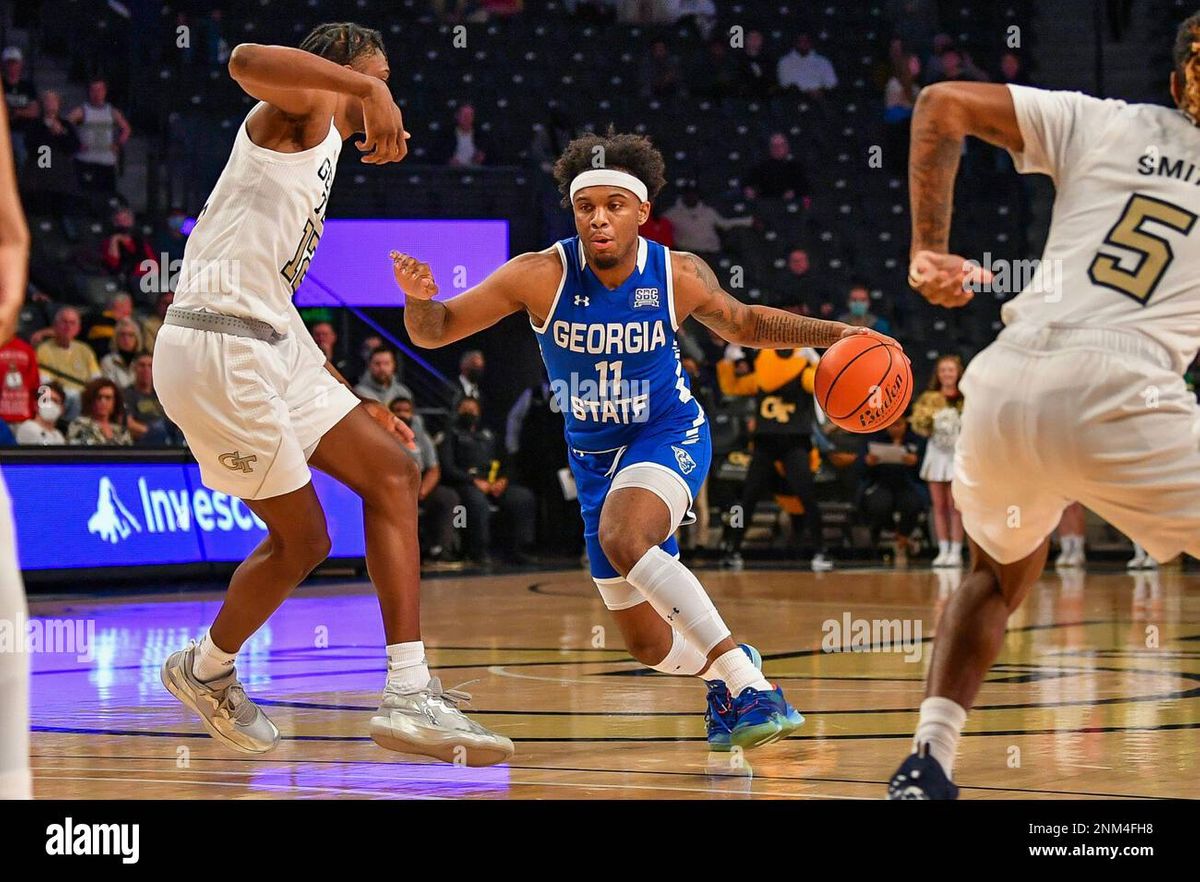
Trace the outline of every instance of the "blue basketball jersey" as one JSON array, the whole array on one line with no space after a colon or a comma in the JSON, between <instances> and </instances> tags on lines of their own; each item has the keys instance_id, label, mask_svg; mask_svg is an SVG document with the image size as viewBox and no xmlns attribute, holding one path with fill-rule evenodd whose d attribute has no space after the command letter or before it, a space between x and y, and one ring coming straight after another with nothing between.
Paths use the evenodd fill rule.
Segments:
<instances>
[{"instance_id":1,"label":"blue basketball jersey","mask_svg":"<svg viewBox=\"0 0 1200 882\"><path fill-rule=\"evenodd\" d=\"M629 445L651 426L657 429L675 422L686 432L695 434L706 421L702 410L693 396L679 357L669 249L639 236L636 269L616 290L608 290L587 265L578 235L554 244L565 267L562 282L543 325L534 327L552 388L565 418L567 440L576 451L601 452Z\"/></svg>"}]
</instances>

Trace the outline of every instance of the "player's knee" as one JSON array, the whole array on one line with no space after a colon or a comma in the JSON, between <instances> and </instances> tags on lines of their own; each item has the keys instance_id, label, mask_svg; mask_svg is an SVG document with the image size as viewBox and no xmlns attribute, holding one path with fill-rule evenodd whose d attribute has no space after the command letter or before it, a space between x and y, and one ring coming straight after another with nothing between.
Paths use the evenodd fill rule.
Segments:
<instances>
[{"instance_id":1,"label":"player's knee","mask_svg":"<svg viewBox=\"0 0 1200 882\"><path fill-rule=\"evenodd\" d=\"M663 661L670 649L670 645L665 645L653 635L646 635L639 633L625 635L626 649L633 658L642 664L651 667Z\"/></svg>"},{"instance_id":2,"label":"player's knee","mask_svg":"<svg viewBox=\"0 0 1200 882\"><path fill-rule=\"evenodd\" d=\"M325 527L314 527L273 535L272 540L272 553L283 559L292 569L298 578L302 579L327 558L332 550L331 541Z\"/></svg>"},{"instance_id":3,"label":"player's knee","mask_svg":"<svg viewBox=\"0 0 1200 882\"><path fill-rule=\"evenodd\" d=\"M633 525L616 523L602 519L598 533L599 542L606 557L621 574L627 575L650 548L654 547L657 543L641 535Z\"/></svg>"},{"instance_id":4,"label":"player's knee","mask_svg":"<svg viewBox=\"0 0 1200 882\"><path fill-rule=\"evenodd\" d=\"M377 472L364 496L367 503L376 508L402 508L406 510L412 507L420 486L421 474L414 460L400 451L397 456L389 458L385 466Z\"/></svg>"}]
</instances>

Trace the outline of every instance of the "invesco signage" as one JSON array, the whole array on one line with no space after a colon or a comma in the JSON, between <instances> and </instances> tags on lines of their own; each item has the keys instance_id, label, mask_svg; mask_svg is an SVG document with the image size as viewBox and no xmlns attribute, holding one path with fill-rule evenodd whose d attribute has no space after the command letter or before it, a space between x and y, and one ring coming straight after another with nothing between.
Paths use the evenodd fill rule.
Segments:
<instances>
[{"instance_id":1,"label":"invesco signage","mask_svg":"<svg viewBox=\"0 0 1200 882\"><path fill-rule=\"evenodd\" d=\"M245 557L266 535L266 525L239 499L204 487L195 464L148 462L44 464L24 462L4 465L3 472L13 503L21 567L26 570L237 561ZM335 557L362 557L364 549L361 502L348 489L322 474L314 472L314 486L325 510Z\"/></svg>"}]
</instances>

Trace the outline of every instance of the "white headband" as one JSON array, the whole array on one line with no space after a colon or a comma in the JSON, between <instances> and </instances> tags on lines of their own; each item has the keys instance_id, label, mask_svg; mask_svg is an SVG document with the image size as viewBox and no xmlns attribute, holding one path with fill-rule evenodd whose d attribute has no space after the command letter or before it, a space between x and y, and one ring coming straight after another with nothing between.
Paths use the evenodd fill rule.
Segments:
<instances>
[{"instance_id":1,"label":"white headband","mask_svg":"<svg viewBox=\"0 0 1200 882\"><path fill-rule=\"evenodd\" d=\"M579 190L588 187L604 185L616 186L633 192L641 202L648 202L648 191L646 186L641 180L630 174L618 170L602 169L590 169L579 174L572 180L569 194L572 201Z\"/></svg>"}]
</instances>

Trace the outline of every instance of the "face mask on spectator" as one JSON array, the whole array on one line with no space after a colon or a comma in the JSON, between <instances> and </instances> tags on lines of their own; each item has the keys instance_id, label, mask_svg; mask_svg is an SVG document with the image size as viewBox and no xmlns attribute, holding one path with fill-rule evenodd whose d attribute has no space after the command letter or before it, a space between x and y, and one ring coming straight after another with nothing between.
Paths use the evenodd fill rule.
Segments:
<instances>
[{"instance_id":1,"label":"face mask on spectator","mask_svg":"<svg viewBox=\"0 0 1200 882\"><path fill-rule=\"evenodd\" d=\"M866 315L868 311L868 303L864 301L852 301L849 305L849 310L852 315L857 317L861 317Z\"/></svg>"},{"instance_id":2,"label":"face mask on spectator","mask_svg":"<svg viewBox=\"0 0 1200 882\"><path fill-rule=\"evenodd\" d=\"M61 417L63 410L62 406L52 399L44 400L38 402L38 415L44 421L53 424Z\"/></svg>"},{"instance_id":3,"label":"face mask on spectator","mask_svg":"<svg viewBox=\"0 0 1200 882\"><path fill-rule=\"evenodd\" d=\"M463 372L464 376L472 383L477 383L482 378L483 372L479 367L468 367Z\"/></svg>"},{"instance_id":4,"label":"face mask on spectator","mask_svg":"<svg viewBox=\"0 0 1200 882\"><path fill-rule=\"evenodd\" d=\"M470 430L475 428L479 418L474 414L470 412L459 413L456 421L458 426L463 429Z\"/></svg>"}]
</instances>

